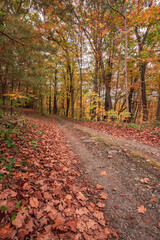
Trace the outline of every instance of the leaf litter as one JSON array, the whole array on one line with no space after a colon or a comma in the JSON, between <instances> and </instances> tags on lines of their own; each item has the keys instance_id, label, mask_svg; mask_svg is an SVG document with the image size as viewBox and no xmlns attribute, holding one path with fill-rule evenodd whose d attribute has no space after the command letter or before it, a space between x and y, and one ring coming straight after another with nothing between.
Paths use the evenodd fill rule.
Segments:
<instances>
[{"instance_id":1,"label":"leaf litter","mask_svg":"<svg viewBox=\"0 0 160 240\"><path fill-rule=\"evenodd\" d=\"M0 208L3 204L6 208L6 211L2 212L1 216L0 239L73 239L77 240L84 239L88 240L91 239L119 239L116 231L109 227L101 209L106 205L103 201L107 199L108 195L100 190L104 189L101 185L93 186L81 175L84 173L77 168L78 160L72 151L67 145L63 134L55 122L45 119L38 119L26 117L25 122L25 128L22 128L19 136L15 134L13 136L18 149L16 153L14 149L10 149L2 142L2 155L18 159L14 163L13 170L9 177L6 173L5 179L0 179L1 194L0 197ZM103 171L101 175L107 175ZM25 140L23 138L26 131ZM43 134L39 135L40 130ZM33 144L36 142L36 146Z\"/></svg>"}]
</instances>

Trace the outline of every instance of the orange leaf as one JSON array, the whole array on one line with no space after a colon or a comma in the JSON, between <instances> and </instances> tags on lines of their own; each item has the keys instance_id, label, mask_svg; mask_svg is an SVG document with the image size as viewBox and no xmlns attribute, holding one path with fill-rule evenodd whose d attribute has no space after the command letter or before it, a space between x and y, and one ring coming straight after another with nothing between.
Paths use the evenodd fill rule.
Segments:
<instances>
[{"instance_id":1,"label":"orange leaf","mask_svg":"<svg viewBox=\"0 0 160 240\"><path fill-rule=\"evenodd\" d=\"M156 198L152 198L151 201L153 202L157 202L158 199Z\"/></svg>"},{"instance_id":2,"label":"orange leaf","mask_svg":"<svg viewBox=\"0 0 160 240\"><path fill-rule=\"evenodd\" d=\"M105 188L100 185L98 183L96 186L96 189L101 190Z\"/></svg>"},{"instance_id":3,"label":"orange leaf","mask_svg":"<svg viewBox=\"0 0 160 240\"><path fill-rule=\"evenodd\" d=\"M102 171L101 174L102 175L107 175L106 171Z\"/></svg>"},{"instance_id":4,"label":"orange leaf","mask_svg":"<svg viewBox=\"0 0 160 240\"><path fill-rule=\"evenodd\" d=\"M137 211L140 213L144 214L146 212L146 208L142 205L141 204L138 208L137 206Z\"/></svg>"},{"instance_id":5,"label":"orange leaf","mask_svg":"<svg viewBox=\"0 0 160 240\"><path fill-rule=\"evenodd\" d=\"M103 193L100 193L99 197L100 195L100 198L104 199L108 199L108 195L106 193L102 192Z\"/></svg>"},{"instance_id":6,"label":"orange leaf","mask_svg":"<svg viewBox=\"0 0 160 240\"><path fill-rule=\"evenodd\" d=\"M146 185L149 181L149 179L147 178L143 178L145 179L140 179L141 184L142 183L146 183Z\"/></svg>"},{"instance_id":7,"label":"orange leaf","mask_svg":"<svg viewBox=\"0 0 160 240\"><path fill-rule=\"evenodd\" d=\"M10 224L5 225L3 228L0 229L0 239L5 239L9 238L9 237L13 230L14 229L10 227Z\"/></svg>"}]
</instances>

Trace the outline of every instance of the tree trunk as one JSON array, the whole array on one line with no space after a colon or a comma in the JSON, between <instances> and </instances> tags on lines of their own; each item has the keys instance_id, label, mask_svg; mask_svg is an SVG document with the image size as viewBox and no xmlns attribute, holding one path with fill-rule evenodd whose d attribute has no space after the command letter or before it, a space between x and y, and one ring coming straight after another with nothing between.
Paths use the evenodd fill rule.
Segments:
<instances>
[{"instance_id":1,"label":"tree trunk","mask_svg":"<svg viewBox=\"0 0 160 240\"><path fill-rule=\"evenodd\" d=\"M11 86L11 93L13 94L14 80L14 71L12 67L12 73ZM11 96L11 117L13 113L13 100Z\"/></svg>"},{"instance_id":2,"label":"tree trunk","mask_svg":"<svg viewBox=\"0 0 160 240\"><path fill-rule=\"evenodd\" d=\"M156 120L159 121L160 121L160 79L159 81L159 85L158 98L158 103L156 115Z\"/></svg>"},{"instance_id":3,"label":"tree trunk","mask_svg":"<svg viewBox=\"0 0 160 240\"><path fill-rule=\"evenodd\" d=\"M118 93L119 79L120 67L121 58L120 57L118 64L117 76L116 83L116 87L115 100L114 107L114 111L116 111L117 101L118 101L117 97Z\"/></svg>"},{"instance_id":4,"label":"tree trunk","mask_svg":"<svg viewBox=\"0 0 160 240\"><path fill-rule=\"evenodd\" d=\"M111 89L110 85L108 83L106 84L105 85L105 90L106 88L105 95L105 110L107 111L112 109L112 104L111 97L110 93Z\"/></svg>"},{"instance_id":5,"label":"tree trunk","mask_svg":"<svg viewBox=\"0 0 160 240\"><path fill-rule=\"evenodd\" d=\"M127 112L129 112L129 108L128 93L128 84L127 69L127 64L128 50L128 46L127 31L127 24L126 9L126 0L124 0L124 23L125 39L125 80L126 96L126 106Z\"/></svg>"},{"instance_id":6,"label":"tree trunk","mask_svg":"<svg viewBox=\"0 0 160 240\"><path fill-rule=\"evenodd\" d=\"M53 114L57 114L57 108L58 110L57 105L57 71L58 73L57 69L55 69L55 73L54 84L54 95L53 108Z\"/></svg>"},{"instance_id":7,"label":"tree trunk","mask_svg":"<svg viewBox=\"0 0 160 240\"><path fill-rule=\"evenodd\" d=\"M81 32L80 45L81 43L80 50L80 118L81 120L83 116L82 113L82 106L83 108L82 103L82 87L83 83L82 72L83 61L82 56L83 53L81 52L83 51L82 46L82 34Z\"/></svg>"},{"instance_id":8,"label":"tree trunk","mask_svg":"<svg viewBox=\"0 0 160 240\"><path fill-rule=\"evenodd\" d=\"M143 121L147 121L148 119L148 114L147 105L146 90L145 78L145 74L147 63L144 63L140 62L140 72L141 86L142 102L143 119Z\"/></svg>"},{"instance_id":9,"label":"tree trunk","mask_svg":"<svg viewBox=\"0 0 160 240\"><path fill-rule=\"evenodd\" d=\"M51 114L51 80L50 82L49 95L49 114Z\"/></svg>"},{"instance_id":10,"label":"tree trunk","mask_svg":"<svg viewBox=\"0 0 160 240\"><path fill-rule=\"evenodd\" d=\"M41 115L43 115L43 96L44 95L40 94L40 105Z\"/></svg>"},{"instance_id":11,"label":"tree trunk","mask_svg":"<svg viewBox=\"0 0 160 240\"><path fill-rule=\"evenodd\" d=\"M73 73L70 72L70 86L71 100L71 117L74 118L74 93L73 80Z\"/></svg>"},{"instance_id":12,"label":"tree trunk","mask_svg":"<svg viewBox=\"0 0 160 240\"><path fill-rule=\"evenodd\" d=\"M70 97L68 91L67 94L67 102L66 113L66 117L68 117L69 110L70 102Z\"/></svg>"}]
</instances>

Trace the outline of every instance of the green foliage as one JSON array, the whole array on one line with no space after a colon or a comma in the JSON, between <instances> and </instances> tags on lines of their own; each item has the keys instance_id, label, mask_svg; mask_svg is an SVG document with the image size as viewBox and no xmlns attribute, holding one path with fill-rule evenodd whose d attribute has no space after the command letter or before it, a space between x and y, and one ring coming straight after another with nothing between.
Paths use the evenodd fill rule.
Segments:
<instances>
[{"instance_id":1,"label":"green foliage","mask_svg":"<svg viewBox=\"0 0 160 240\"><path fill-rule=\"evenodd\" d=\"M17 146L13 143L15 142L10 138L8 138L5 142L9 148L11 147L14 148Z\"/></svg>"},{"instance_id":2,"label":"green foliage","mask_svg":"<svg viewBox=\"0 0 160 240\"><path fill-rule=\"evenodd\" d=\"M32 140L30 143L33 149L35 149L38 143L37 141Z\"/></svg>"},{"instance_id":3,"label":"green foliage","mask_svg":"<svg viewBox=\"0 0 160 240\"><path fill-rule=\"evenodd\" d=\"M12 215L11 219L13 222L16 218L16 215Z\"/></svg>"},{"instance_id":4,"label":"green foliage","mask_svg":"<svg viewBox=\"0 0 160 240\"><path fill-rule=\"evenodd\" d=\"M116 112L115 110L114 112L113 108L111 111L110 109L107 113L109 118L109 120L113 121L117 121L119 118L118 114Z\"/></svg>"},{"instance_id":5,"label":"green foliage","mask_svg":"<svg viewBox=\"0 0 160 240\"><path fill-rule=\"evenodd\" d=\"M15 157L13 160L13 158L9 158L9 162L10 161L7 165L3 165L3 169L5 167L9 172L13 172L13 167L15 161L16 161Z\"/></svg>"},{"instance_id":6,"label":"green foliage","mask_svg":"<svg viewBox=\"0 0 160 240\"><path fill-rule=\"evenodd\" d=\"M138 129L138 124L134 123L130 122L132 123L127 123L127 126L133 128Z\"/></svg>"},{"instance_id":7,"label":"green foliage","mask_svg":"<svg viewBox=\"0 0 160 240\"><path fill-rule=\"evenodd\" d=\"M21 200L17 202L15 209L16 209L20 206L22 201Z\"/></svg>"},{"instance_id":8,"label":"green foliage","mask_svg":"<svg viewBox=\"0 0 160 240\"><path fill-rule=\"evenodd\" d=\"M127 112L123 112L118 115L117 112L112 109L108 111L107 114L110 121L115 121L120 122L125 120L131 116L131 113Z\"/></svg>"},{"instance_id":9,"label":"green foliage","mask_svg":"<svg viewBox=\"0 0 160 240\"><path fill-rule=\"evenodd\" d=\"M6 211L6 208L3 204L1 207L1 211Z\"/></svg>"},{"instance_id":10,"label":"green foliage","mask_svg":"<svg viewBox=\"0 0 160 240\"><path fill-rule=\"evenodd\" d=\"M119 119L121 121L127 120L126 119L131 117L131 113L129 112L122 112L121 114L120 112Z\"/></svg>"},{"instance_id":11,"label":"green foliage","mask_svg":"<svg viewBox=\"0 0 160 240\"><path fill-rule=\"evenodd\" d=\"M3 163L5 163L5 156L1 156L0 158L0 162Z\"/></svg>"}]
</instances>

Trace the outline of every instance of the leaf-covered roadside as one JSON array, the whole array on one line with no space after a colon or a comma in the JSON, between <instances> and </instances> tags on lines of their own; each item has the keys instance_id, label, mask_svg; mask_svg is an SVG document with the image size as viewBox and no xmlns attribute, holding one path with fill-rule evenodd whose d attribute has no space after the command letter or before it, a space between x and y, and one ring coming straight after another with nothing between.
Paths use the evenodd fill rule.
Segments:
<instances>
[{"instance_id":1,"label":"leaf-covered roadside","mask_svg":"<svg viewBox=\"0 0 160 240\"><path fill-rule=\"evenodd\" d=\"M123 137L129 139L136 139L136 141L141 142L146 144L155 146L156 147L160 147L160 128L154 126L148 125L148 126L144 124L140 125L139 126L135 124L135 126L133 127L134 124L129 124L127 127L127 124L123 123L120 124L112 122L106 123L108 122L96 122L82 121L78 121L79 124L83 126L91 128L99 131L106 132L109 134L114 135L119 137ZM71 120L69 121L73 121L75 120Z\"/></svg>"},{"instance_id":2,"label":"leaf-covered roadside","mask_svg":"<svg viewBox=\"0 0 160 240\"><path fill-rule=\"evenodd\" d=\"M78 160L74 154L65 142L63 134L53 120L26 118L24 126L19 128L11 134L10 138L15 147L11 146L5 141L1 141L1 161L0 172L1 176L0 183L0 205L1 209L0 214L0 239L73 239L77 240L84 239L118 239L116 232L109 227L108 219L103 213L104 201L108 196L102 192L102 188L97 188L91 185L89 181L84 178L82 170L78 169Z\"/></svg>"}]
</instances>

